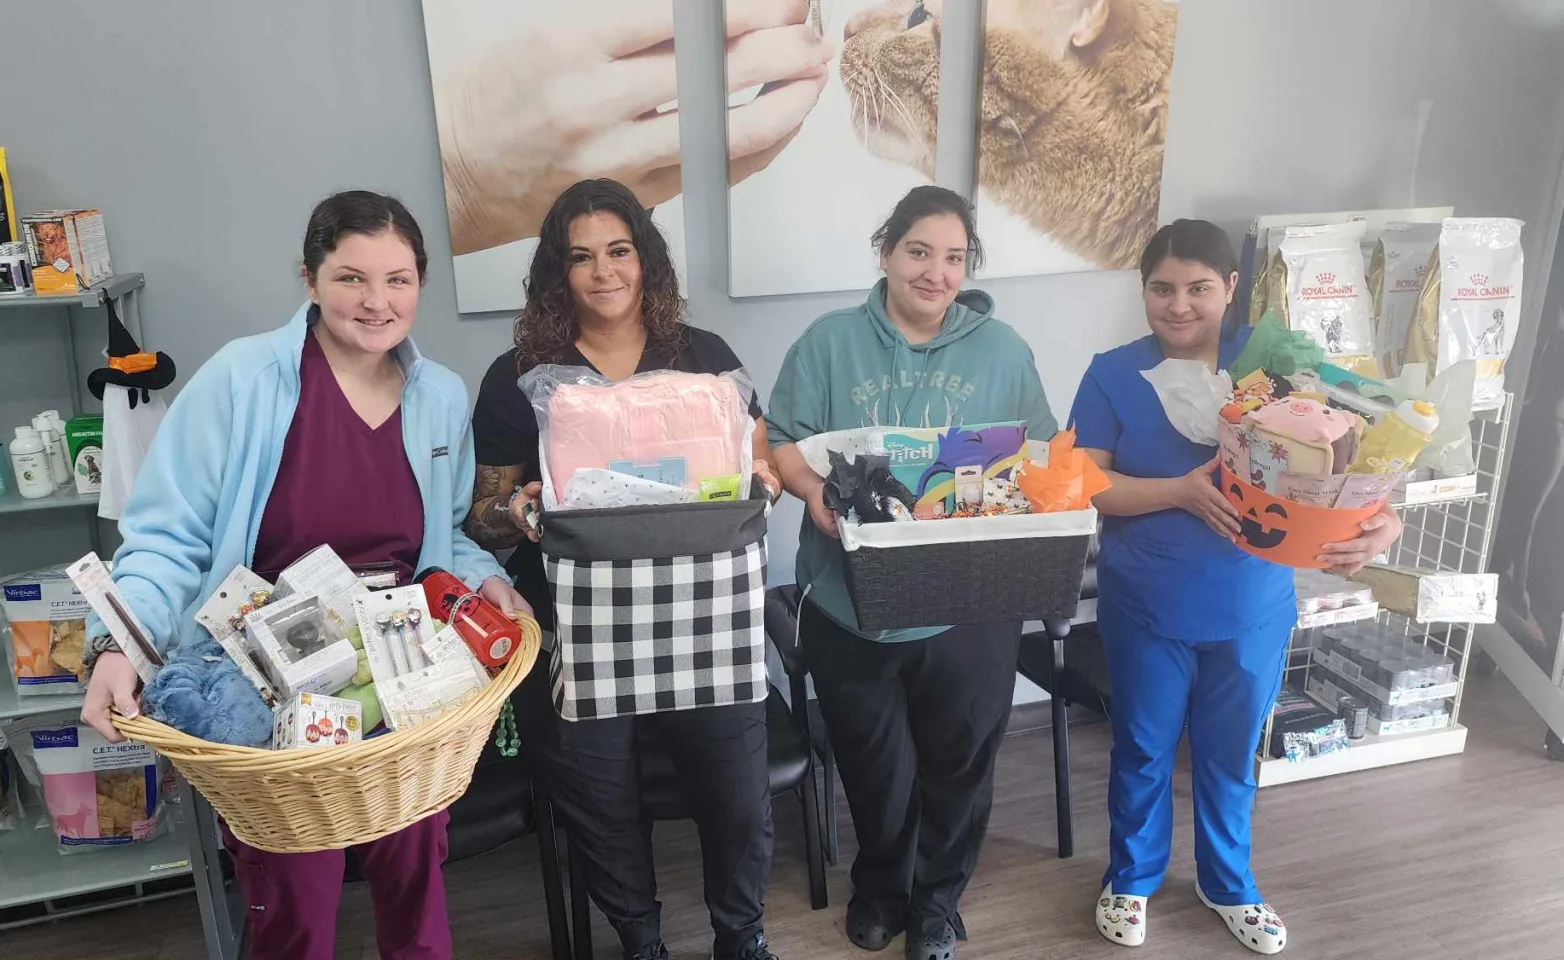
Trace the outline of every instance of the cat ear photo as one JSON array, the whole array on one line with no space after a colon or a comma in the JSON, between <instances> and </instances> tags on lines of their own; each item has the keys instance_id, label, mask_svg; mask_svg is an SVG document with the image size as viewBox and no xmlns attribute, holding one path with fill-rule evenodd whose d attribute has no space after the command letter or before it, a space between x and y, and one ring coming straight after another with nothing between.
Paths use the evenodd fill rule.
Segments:
<instances>
[{"instance_id":1,"label":"cat ear photo","mask_svg":"<svg viewBox=\"0 0 1564 960\"><path fill-rule=\"evenodd\" d=\"M978 190L975 203L990 253L981 277L996 277L1132 269L1157 226L1178 6L1173 0L987 0L978 140Z\"/></svg>"}]
</instances>

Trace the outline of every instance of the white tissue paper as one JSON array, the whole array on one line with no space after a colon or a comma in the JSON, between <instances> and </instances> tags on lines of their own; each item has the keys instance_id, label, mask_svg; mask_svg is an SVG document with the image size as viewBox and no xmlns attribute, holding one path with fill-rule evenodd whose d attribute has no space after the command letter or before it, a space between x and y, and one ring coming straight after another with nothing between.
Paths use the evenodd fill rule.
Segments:
<instances>
[{"instance_id":1,"label":"white tissue paper","mask_svg":"<svg viewBox=\"0 0 1564 960\"><path fill-rule=\"evenodd\" d=\"M1228 372L1212 373L1208 365L1202 361L1169 359L1141 373L1152 385L1170 422L1181 435L1198 445L1218 446L1218 422L1221 408L1233 398L1233 382Z\"/></svg>"},{"instance_id":2,"label":"white tissue paper","mask_svg":"<svg viewBox=\"0 0 1564 960\"><path fill-rule=\"evenodd\" d=\"M1470 428L1477 380L1477 360L1469 359L1451 365L1437 375L1420 396L1435 405L1439 421L1430 442L1416 460L1415 466L1431 468L1438 477L1460 477L1472 475L1477 471Z\"/></svg>"},{"instance_id":3,"label":"white tissue paper","mask_svg":"<svg viewBox=\"0 0 1564 960\"><path fill-rule=\"evenodd\" d=\"M697 491L678 486L645 479L601 468L578 468L566 485L564 497L557 509L562 511L592 509L615 509L632 506L694 503L698 497Z\"/></svg>"}]
</instances>

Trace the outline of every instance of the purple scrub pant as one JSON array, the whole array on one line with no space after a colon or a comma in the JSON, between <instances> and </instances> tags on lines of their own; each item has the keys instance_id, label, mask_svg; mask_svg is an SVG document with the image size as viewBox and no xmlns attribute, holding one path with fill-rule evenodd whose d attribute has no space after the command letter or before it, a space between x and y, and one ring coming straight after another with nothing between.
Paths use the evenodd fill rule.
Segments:
<instances>
[{"instance_id":1,"label":"purple scrub pant","mask_svg":"<svg viewBox=\"0 0 1564 960\"><path fill-rule=\"evenodd\" d=\"M343 885L345 850L300 854L275 854L254 849L235 838L224 823L222 830L223 845L230 855L249 911L251 960L333 960L338 906ZM447 831L448 813L442 812L386 837L355 847L371 891L380 956L386 960L452 960L452 944L445 897L443 866L448 850Z\"/></svg>"}]
</instances>

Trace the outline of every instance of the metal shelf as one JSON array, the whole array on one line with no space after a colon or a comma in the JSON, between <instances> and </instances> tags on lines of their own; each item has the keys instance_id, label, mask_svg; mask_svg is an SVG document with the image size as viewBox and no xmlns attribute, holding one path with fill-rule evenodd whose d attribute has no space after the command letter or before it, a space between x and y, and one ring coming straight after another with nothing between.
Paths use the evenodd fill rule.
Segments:
<instances>
[{"instance_id":1,"label":"metal shelf","mask_svg":"<svg viewBox=\"0 0 1564 960\"><path fill-rule=\"evenodd\" d=\"M53 308L78 306L88 308L100 307L107 299L116 299L127 293L139 290L146 284L142 273L129 273L114 276L105 281L79 292L43 295L28 293L0 293L0 310L16 308Z\"/></svg>"},{"instance_id":2,"label":"metal shelf","mask_svg":"<svg viewBox=\"0 0 1564 960\"><path fill-rule=\"evenodd\" d=\"M1352 741L1346 750L1300 762L1267 757L1257 760L1256 771L1258 786L1265 787L1309 780L1414 761L1458 754L1464 750L1468 730L1458 723L1442 729L1383 736L1369 735L1358 741Z\"/></svg>"},{"instance_id":3,"label":"metal shelf","mask_svg":"<svg viewBox=\"0 0 1564 960\"><path fill-rule=\"evenodd\" d=\"M77 494L73 483L60 488L48 497L33 499L23 498L12 483L8 483L6 490L0 494L0 514L23 513L46 510L75 508L95 506L99 503L99 494ZM8 480L15 481L13 476Z\"/></svg>"},{"instance_id":4,"label":"metal shelf","mask_svg":"<svg viewBox=\"0 0 1564 960\"><path fill-rule=\"evenodd\" d=\"M59 694L19 696L9 675L9 666L0 662L0 723L19 718L57 712L79 713L83 700L82 693L76 692Z\"/></svg>"},{"instance_id":5,"label":"metal shelf","mask_svg":"<svg viewBox=\"0 0 1564 960\"><path fill-rule=\"evenodd\" d=\"M168 834L153 841L91 851L71 856L60 855L54 833L49 829L31 829L31 823L0 835L0 909L61 899L180 877L191 873L187 838L176 807L167 813L174 820ZM138 890L127 902L142 898ZM93 904L100 910L105 904Z\"/></svg>"},{"instance_id":6,"label":"metal shelf","mask_svg":"<svg viewBox=\"0 0 1564 960\"><path fill-rule=\"evenodd\" d=\"M1438 573L1486 574L1492 547L1497 495L1502 486L1514 398L1508 398L1499 410L1479 412L1470 423L1477 471L1470 477L1451 482L1448 496L1435 491L1423 502L1398 506L1405 527L1401 539L1387 552L1389 564ZM1447 728L1355 740L1348 750L1296 762L1269 757L1265 752L1272 739L1274 715L1267 720L1256 760L1256 777L1261 787L1459 753L1465 748L1466 730L1458 722L1476 623L1421 624L1381 609L1375 617L1409 640L1451 660L1456 669L1457 684ZM1302 693L1316 667L1317 623L1300 623L1292 638L1284 670L1284 683Z\"/></svg>"}]
</instances>

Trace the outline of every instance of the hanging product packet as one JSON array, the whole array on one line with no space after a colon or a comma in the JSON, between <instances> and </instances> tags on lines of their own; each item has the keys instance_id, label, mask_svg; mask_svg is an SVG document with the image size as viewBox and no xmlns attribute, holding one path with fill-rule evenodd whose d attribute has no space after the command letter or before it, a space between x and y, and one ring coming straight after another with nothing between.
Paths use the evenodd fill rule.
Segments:
<instances>
[{"instance_id":1,"label":"hanging product packet","mask_svg":"<svg viewBox=\"0 0 1564 960\"><path fill-rule=\"evenodd\" d=\"M1306 331L1324 348L1328 361L1373 379L1379 376L1373 343L1371 312L1361 245L1367 226L1361 221L1347 223L1288 227L1278 247L1277 260L1272 264L1267 309L1276 311L1291 331Z\"/></svg>"},{"instance_id":2,"label":"hanging product packet","mask_svg":"<svg viewBox=\"0 0 1564 960\"><path fill-rule=\"evenodd\" d=\"M61 854L68 855L114 846L148 842L168 832L165 797L172 789L171 768L147 746L130 742L111 744L89 726L73 724L54 726L45 721L11 728L9 734L26 777L39 786Z\"/></svg>"},{"instance_id":3,"label":"hanging product packet","mask_svg":"<svg viewBox=\"0 0 1564 960\"><path fill-rule=\"evenodd\" d=\"M1026 463L1017 475L1016 484L1029 501L1035 513L1063 512L1090 509L1093 498L1111 487L1111 483L1102 469L1082 450L1075 447L1075 432L1073 428L1059 433L1048 444L1048 464Z\"/></svg>"},{"instance_id":4,"label":"hanging product packet","mask_svg":"<svg viewBox=\"0 0 1564 960\"><path fill-rule=\"evenodd\" d=\"M1439 223L1406 223L1395 222L1386 225L1375 245L1369 268L1368 281L1372 297L1375 351L1385 377L1398 377L1405 360L1406 342L1412 326L1424 278L1428 271L1430 258L1438 244L1441 227Z\"/></svg>"},{"instance_id":5,"label":"hanging product packet","mask_svg":"<svg viewBox=\"0 0 1564 960\"><path fill-rule=\"evenodd\" d=\"M1475 360L1477 364L1473 409L1499 409L1505 398L1504 367L1516 340L1520 317L1524 261L1521 245L1522 221L1505 218L1448 218L1443 222L1437 249L1431 255L1405 351L1405 361L1427 363L1433 376L1462 361Z\"/></svg>"}]
</instances>

